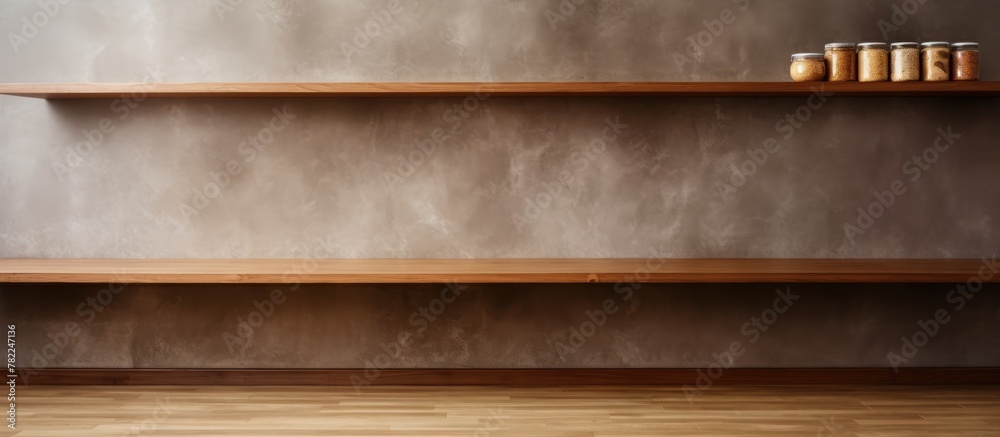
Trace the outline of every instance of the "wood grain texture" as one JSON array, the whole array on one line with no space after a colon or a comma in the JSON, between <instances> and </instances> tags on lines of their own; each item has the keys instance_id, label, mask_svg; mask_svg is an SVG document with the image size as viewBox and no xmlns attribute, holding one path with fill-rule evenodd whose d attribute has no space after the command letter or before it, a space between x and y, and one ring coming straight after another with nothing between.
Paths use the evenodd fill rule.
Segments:
<instances>
[{"instance_id":1,"label":"wood grain texture","mask_svg":"<svg viewBox=\"0 0 1000 437\"><path fill-rule=\"evenodd\" d=\"M839 436L996 436L1000 418L1000 386L713 386L690 400L682 387L562 387L540 388L475 387L369 387L356 392L352 387L135 387L49 387L22 387L18 405L18 431L4 434L20 437L99 437L130 435L203 437L222 436L488 436L492 437L601 436Z\"/></svg>"},{"instance_id":2,"label":"wood grain texture","mask_svg":"<svg viewBox=\"0 0 1000 437\"><path fill-rule=\"evenodd\" d=\"M365 369L154 369L114 368L48 368L26 369L20 382L31 385L316 385L352 386L359 380L365 380L371 385L455 385L510 386L598 385L696 385L703 369L409 369L382 369L376 378L366 378ZM901 368L898 372L889 368L732 368L726 370L712 385L742 385L773 384L790 385L833 384L1000 384L1000 368Z\"/></svg>"},{"instance_id":3,"label":"wood grain texture","mask_svg":"<svg viewBox=\"0 0 1000 437\"><path fill-rule=\"evenodd\" d=\"M671 283L694 282L831 282L846 283L869 282L921 283L938 282L963 282L981 275L988 283L1000 280L986 266L987 261L971 259L595 259L431 259L231 260L39 259L0 259L0 282L125 283L434 283L451 282L474 283L581 283L652 282Z\"/></svg>"},{"instance_id":4,"label":"wood grain texture","mask_svg":"<svg viewBox=\"0 0 1000 437\"><path fill-rule=\"evenodd\" d=\"M544 97L620 97L625 96L734 97L802 96L811 94L820 89L842 96L1000 96L1000 82L941 82L867 83L849 82L845 83L743 82L528 82L506 83L372 83L276 82L211 82L207 83L18 83L0 84L0 94L51 99L144 97L149 98L240 97L420 97L467 96L471 95L505 97L539 96Z\"/></svg>"}]
</instances>

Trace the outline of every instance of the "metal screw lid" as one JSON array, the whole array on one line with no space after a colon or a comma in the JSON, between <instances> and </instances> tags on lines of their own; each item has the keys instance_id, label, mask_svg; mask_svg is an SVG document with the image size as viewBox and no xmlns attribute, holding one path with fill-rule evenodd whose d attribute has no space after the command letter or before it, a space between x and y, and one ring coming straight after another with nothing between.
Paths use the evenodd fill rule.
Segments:
<instances>
[{"instance_id":1,"label":"metal screw lid","mask_svg":"<svg viewBox=\"0 0 1000 437\"><path fill-rule=\"evenodd\" d=\"M852 49L856 48L856 43L838 42L834 43L829 43L825 45L825 49L829 50L834 49L832 50L843 49Z\"/></svg>"},{"instance_id":2,"label":"metal screw lid","mask_svg":"<svg viewBox=\"0 0 1000 437\"><path fill-rule=\"evenodd\" d=\"M820 60L824 59L824 53L798 53L790 55L793 61L798 60L809 60L816 59Z\"/></svg>"},{"instance_id":3,"label":"metal screw lid","mask_svg":"<svg viewBox=\"0 0 1000 437\"><path fill-rule=\"evenodd\" d=\"M878 49L887 50L888 44L881 42L865 42L857 44L858 50L871 49Z\"/></svg>"}]
</instances>

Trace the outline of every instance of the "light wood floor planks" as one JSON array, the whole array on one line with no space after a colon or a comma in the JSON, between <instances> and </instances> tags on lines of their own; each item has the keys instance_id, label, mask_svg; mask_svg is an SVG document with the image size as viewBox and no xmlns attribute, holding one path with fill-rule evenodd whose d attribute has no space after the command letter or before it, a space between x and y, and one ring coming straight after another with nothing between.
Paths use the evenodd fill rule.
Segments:
<instances>
[{"instance_id":1,"label":"light wood floor planks","mask_svg":"<svg viewBox=\"0 0 1000 437\"><path fill-rule=\"evenodd\" d=\"M713 436L749 435L772 436L1000 436L1000 386L943 387L939 386L868 386L712 387L690 403L680 387L578 387L550 388L452 387L367 387L357 394L351 387L23 386L18 387L18 431L0 431L0 435L60 437L140 435L159 436L302 436L350 435L369 436L642 436L696 435Z\"/></svg>"}]
</instances>

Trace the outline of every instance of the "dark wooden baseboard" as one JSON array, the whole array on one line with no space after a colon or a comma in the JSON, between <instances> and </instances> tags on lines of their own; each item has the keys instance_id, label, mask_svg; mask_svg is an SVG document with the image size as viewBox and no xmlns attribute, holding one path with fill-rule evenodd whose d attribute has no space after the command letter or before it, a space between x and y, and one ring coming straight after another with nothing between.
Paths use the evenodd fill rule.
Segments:
<instances>
[{"instance_id":1,"label":"dark wooden baseboard","mask_svg":"<svg viewBox=\"0 0 1000 437\"><path fill-rule=\"evenodd\" d=\"M482 385L505 386L608 385L696 385L701 384L744 385L862 384L1000 384L1000 368L903 368L897 372L890 368L734 368L710 372L706 369L389 369L379 371L359 369L147 369L125 368L45 368L19 370L21 384L58 385L320 385L343 386L392 385Z\"/></svg>"}]
</instances>

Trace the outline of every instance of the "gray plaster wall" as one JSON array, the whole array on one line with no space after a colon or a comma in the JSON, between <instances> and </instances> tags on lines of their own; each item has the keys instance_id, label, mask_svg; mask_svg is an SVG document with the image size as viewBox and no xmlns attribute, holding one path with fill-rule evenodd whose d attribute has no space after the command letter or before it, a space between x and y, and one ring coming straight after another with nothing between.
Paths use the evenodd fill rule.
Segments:
<instances>
[{"instance_id":1,"label":"gray plaster wall","mask_svg":"<svg viewBox=\"0 0 1000 437\"><path fill-rule=\"evenodd\" d=\"M499 98L482 95L477 98L375 99L207 99L50 101L0 96L0 257L81 258L680 257L992 257L1000 239L992 220L998 212L996 99L864 98L840 97L736 99L593 98L583 99ZM981 41L984 80L1000 79L1000 30L993 24L1000 2L928 0L913 11L914 2L761 0L585 2L532 1L107 1L0 2L0 82L238 81L786 81L789 53L820 50L826 41L885 40L879 21L902 24L888 33L889 40ZM60 366L221 367L362 367L377 343L393 338L436 291L423 286L309 287L289 292L289 304L255 333L253 344L234 356L221 338L238 314L249 311L261 287L177 286L135 286L52 360ZM439 325L395 364L401 367L468 366L695 366L707 364L718 345L740 338L742 323L766 306L775 286L647 286L627 317L615 316L580 353L561 358L552 343L615 292L589 286L474 286ZM808 302L739 363L750 366L885 365L888 349L945 303L948 286L838 286L801 286ZM19 322L24 350L43 349L52 330L81 319L76 306L98 291L87 286L5 285L0 316ZM997 300L984 290L942 334L909 365L997 365ZM898 180L903 190L871 224L858 224L858 207L867 209ZM288 347L315 340L317 331L331 340L329 349ZM932 149L941 132L952 134L944 152ZM844 232L851 223L864 233Z\"/></svg>"}]
</instances>

